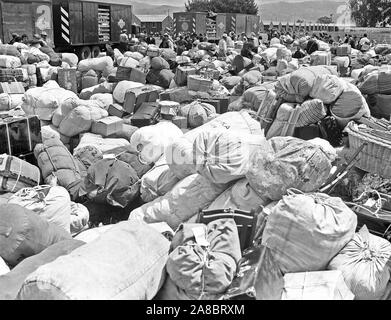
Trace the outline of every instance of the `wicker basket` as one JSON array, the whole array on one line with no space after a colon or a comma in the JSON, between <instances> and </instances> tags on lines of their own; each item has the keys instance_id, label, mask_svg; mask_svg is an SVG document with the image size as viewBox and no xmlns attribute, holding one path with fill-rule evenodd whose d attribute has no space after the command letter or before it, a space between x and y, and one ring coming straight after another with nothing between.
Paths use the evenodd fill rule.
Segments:
<instances>
[{"instance_id":1,"label":"wicker basket","mask_svg":"<svg viewBox=\"0 0 391 320\"><path fill-rule=\"evenodd\" d=\"M366 143L367 145L360 154L360 158L356 165L358 168L371 173L376 173L385 178L391 178L391 132L372 129L365 126L360 126L354 122L350 122L346 128L349 138L349 142L351 150L357 150L362 144Z\"/></svg>"},{"instance_id":2,"label":"wicker basket","mask_svg":"<svg viewBox=\"0 0 391 320\"><path fill-rule=\"evenodd\" d=\"M189 90L207 92L212 88L213 80L197 75L189 75L187 79L187 87Z\"/></svg>"}]
</instances>

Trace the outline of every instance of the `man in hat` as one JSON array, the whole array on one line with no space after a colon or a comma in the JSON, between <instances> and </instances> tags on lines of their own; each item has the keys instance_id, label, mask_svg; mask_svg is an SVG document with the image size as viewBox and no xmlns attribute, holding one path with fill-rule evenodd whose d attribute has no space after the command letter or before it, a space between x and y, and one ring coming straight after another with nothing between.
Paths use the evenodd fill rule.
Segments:
<instances>
[{"instance_id":1,"label":"man in hat","mask_svg":"<svg viewBox=\"0 0 391 320\"><path fill-rule=\"evenodd\" d=\"M235 46L234 40L234 36L235 34L231 31L228 36L227 39L227 48L233 49Z\"/></svg>"},{"instance_id":2,"label":"man in hat","mask_svg":"<svg viewBox=\"0 0 391 320\"><path fill-rule=\"evenodd\" d=\"M225 32L219 42L218 47L218 56L221 57L226 57L227 55L227 48L228 50L227 44L227 40L228 36Z\"/></svg>"},{"instance_id":3,"label":"man in hat","mask_svg":"<svg viewBox=\"0 0 391 320\"><path fill-rule=\"evenodd\" d=\"M44 46L48 46L48 38L47 40L48 34L44 31L42 31L40 35L41 37L41 45Z\"/></svg>"}]
</instances>

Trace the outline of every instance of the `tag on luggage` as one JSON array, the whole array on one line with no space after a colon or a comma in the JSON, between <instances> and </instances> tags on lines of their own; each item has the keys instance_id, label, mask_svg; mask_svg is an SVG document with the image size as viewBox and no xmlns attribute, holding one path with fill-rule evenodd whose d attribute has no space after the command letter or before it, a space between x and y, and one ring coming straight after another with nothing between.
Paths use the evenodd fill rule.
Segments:
<instances>
[{"instance_id":1,"label":"tag on luggage","mask_svg":"<svg viewBox=\"0 0 391 320\"><path fill-rule=\"evenodd\" d=\"M192 229L196 242L198 245L207 247L209 246L209 242L207 241L205 232L206 232L205 228L202 226L198 226L193 228Z\"/></svg>"}]
</instances>

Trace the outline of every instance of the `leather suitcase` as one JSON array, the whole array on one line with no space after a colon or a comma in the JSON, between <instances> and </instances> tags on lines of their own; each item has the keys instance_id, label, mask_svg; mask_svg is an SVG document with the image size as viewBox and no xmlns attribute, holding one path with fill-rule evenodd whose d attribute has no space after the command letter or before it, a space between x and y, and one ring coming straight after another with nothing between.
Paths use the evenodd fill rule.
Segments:
<instances>
[{"instance_id":1,"label":"leather suitcase","mask_svg":"<svg viewBox=\"0 0 391 320\"><path fill-rule=\"evenodd\" d=\"M128 115L129 115L129 113L125 111L121 105L117 104L113 104L109 106L108 110L108 114L111 116L116 116L120 118L122 118Z\"/></svg>"},{"instance_id":2,"label":"leather suitcase","mask_svg":"<svg viewBox=\"0 0 391 320\"><path fill-rule=\"evenodd\" d=\"M142 127L155 124L158 122L159 111L159 107L158 103L154 102L152 103L142 103L141 105L134 114L131 120L131 124L134 126L138 127Z\"/></svg>"},{"instance_id":3,"label":"leather suitcase","mask_svg":"<svg viewBox=\"0 0 391 320\"><path fill-rule=\"evenodd\" d=\"M9 117L4 119L0 119L0 154L5 153L11 155L18 156L32 152L37 144L42 143L41 130L41 123L37 116L29 116L25 117Z\"/></svg>"},{"instance_id":4,"label":"leather suitcase","mask_svg":"<svg viewBox=\"0 0 391 320\"><path fill-rule=\"evenodd\" d=\"M25 93L25 89L22 83L20 82L1 82L0 85L0 93L15 94L23 94Z\"/></svg>"},{"instance_id":5,"label":"leather suitcase","mask_svg":"<svg viewBox=\"0 0 391 320\"><path fill-rule=\"evenodd\" d=\"M175 83L179 86L186 86L187 84L187 77L190 75L195 75L197 72L196 68L188 66L178 66L176 70L174 79Z\"/></svg>"},{"instance_id":6,"label":"leather suitcase","mask_svg":"<svg viewBox=\"0 0 391 320\"><path fill-rule=\"evenodd\" d=\"M155 102L158 100L160 92L162 91L162 88L157 86L151 85L146 85L144 86L130 89L126 92L125 97L124 105L123 106L125 111L131 114L137 111L141 104L145 102Z\"/></svg>"},{"instance_id":7,"label":"leather suitcase","mask_svg":"<svg viewBox=\"0 0 391 320\"><path fill-rule=\"evenodd\" d=\"M129 81L138 82L144 84L146 83L146 74L141 70L134 68L123 67L119 66L117 70L116 77L116 81L120 82L124 80Z\"/></svg>"}]
</instances>

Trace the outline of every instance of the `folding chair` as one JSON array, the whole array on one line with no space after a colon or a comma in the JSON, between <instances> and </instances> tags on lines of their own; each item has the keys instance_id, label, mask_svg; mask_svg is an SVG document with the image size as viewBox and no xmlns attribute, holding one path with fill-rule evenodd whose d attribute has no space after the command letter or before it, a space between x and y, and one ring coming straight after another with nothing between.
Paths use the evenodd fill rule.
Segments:
<instances>
[{"instance_id":1,"label":"folding chair","mask_svg":"<svg viewBox=\"0 0 391 320\"><path fill-rule=\"evenodd\" d=\"M257 210L247 211L237 210L230 208L226 209L206 210L200 211L197 220L198 223L208 224L213 221L220 219L226 219L233 218L238 228L241 250L242 252L251 246L253 242L255 236L257 220L258 220L258 214L259 214Z\"/></svg>"}]
</instances>

